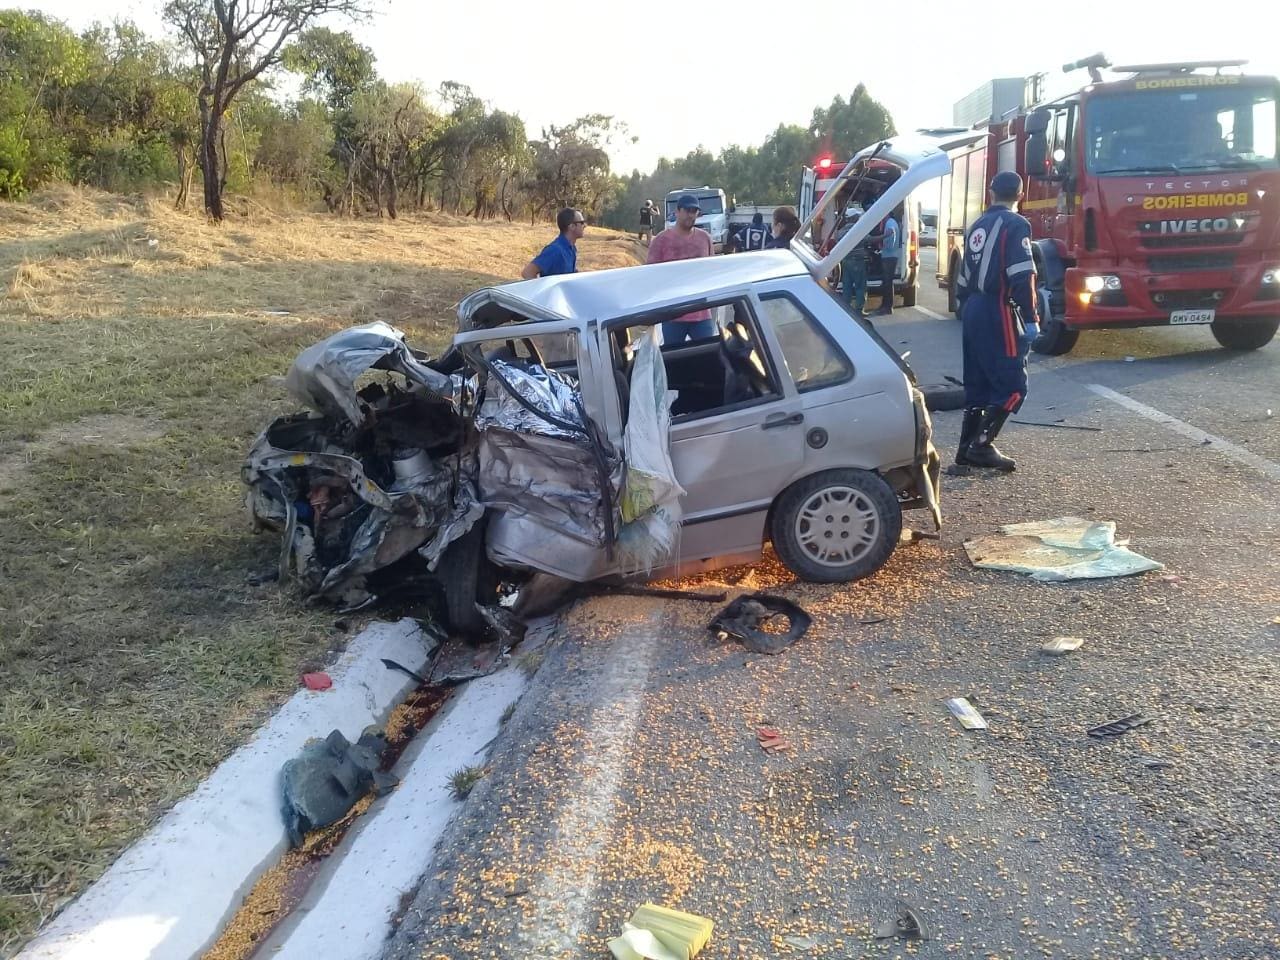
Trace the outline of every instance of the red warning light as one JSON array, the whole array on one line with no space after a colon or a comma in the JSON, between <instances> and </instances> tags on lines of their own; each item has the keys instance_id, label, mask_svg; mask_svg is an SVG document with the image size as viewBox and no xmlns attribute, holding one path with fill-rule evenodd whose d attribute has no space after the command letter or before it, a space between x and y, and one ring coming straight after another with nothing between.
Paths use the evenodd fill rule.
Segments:
<instances>
[{"instance_id":1,"label":"red warning light","mask_svg":"<svg viewBox=\"0 0 1280 960\"><path fill-rule=\"evenodd\" d=\"M821 169L826 169L830 168L832 161L830 157L823 157L819 159L817 166Z\"/></svg>"}]
</instances>

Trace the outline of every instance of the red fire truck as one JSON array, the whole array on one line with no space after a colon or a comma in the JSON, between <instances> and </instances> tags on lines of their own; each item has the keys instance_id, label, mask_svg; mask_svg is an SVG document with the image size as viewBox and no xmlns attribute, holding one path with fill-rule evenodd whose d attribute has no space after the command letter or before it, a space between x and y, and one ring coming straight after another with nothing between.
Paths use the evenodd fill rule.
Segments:
<instances>
[{"instance_id":1,"label":"red fire truck","mask_svg":"<svg viewBox=\"0 0 1280 960\"><path fill-rule=\"evenodd\" d=\"M955 281L965 230L985 206L987 184L997 171L1017 170L1027 185L1020 211L1031 222L1039 282L1049 301L1035 351L1056 356L1072 350L1081 330L1164 325L1206 324L1222 347L1255 350L1271 341L1280 325L1280 165L1277 160L1277 78L1242 74L1243 60L1114 67L1120 77L1104 81L1100 72L1111 65L1098 54L1063 69L1088 68L1092 82L1067 96L1038 103L1039 77L1027 84L1028 94L1003 113L976 125L987 134L971 148L953 152L952 175L943 179L940 215L938 277L955 310Z\"/></svg>"}]
</instances>

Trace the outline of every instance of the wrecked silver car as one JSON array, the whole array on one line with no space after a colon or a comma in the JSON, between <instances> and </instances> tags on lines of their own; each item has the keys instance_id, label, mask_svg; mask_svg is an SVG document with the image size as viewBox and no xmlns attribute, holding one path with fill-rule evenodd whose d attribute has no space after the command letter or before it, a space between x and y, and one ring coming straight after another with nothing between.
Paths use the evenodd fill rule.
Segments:
<instances>
[{"instance_id":1,"label":"wrecked silver car","mask_svg":"<svg viewBox=\"0 0 1280 960\"><path fill-rule=\"evenodd\" d=\"M411 556L424 563L443 587L450 619L459 630L482 630L478 604L492 603L498 582L531 577L573 583L694 571L755 559L768 541L788 568L806 580L836 582L864 578L883 566L900 540L903 509L922 509L939 528L938 466L928 413L909 366L866 324L858 322L817 282L860 236L856 228L824 259L805 247L539 279L478 290L459 304L459 331L445 355L431 360L410 349L399 332L380 322L342 332L302 352L286 380L292 393L316 412L278 419L259 437L243 470L254 522L283 534L278 574L298 580L311 596L353 608L374 598L376 573ZM890 208L924 180L948 168L944 150L880 144L874 155L901 164L903 176L870 211ZM664 345L661 323L704 310L715 317L717 336Z\"/></svg>"}]
</instances>

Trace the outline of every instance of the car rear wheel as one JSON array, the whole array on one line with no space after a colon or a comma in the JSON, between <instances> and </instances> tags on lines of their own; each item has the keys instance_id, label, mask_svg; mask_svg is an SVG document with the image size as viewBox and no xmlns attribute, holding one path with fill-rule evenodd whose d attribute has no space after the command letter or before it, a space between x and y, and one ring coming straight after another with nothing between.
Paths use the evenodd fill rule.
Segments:
<instances>
[{"instance_id":1,"label":"car rear wheel","mask_svg":"<svg viewBox=\"0 0 1280 960\"><path fill-rule=\"evenodd\" d=\"M1253 321L1218 319L1211 324L1211 332L1220 345L1227 349L1245 351L1256 350L1270 343L1280 328L1280 317Z\"/></svg>"},{"instance_id":2,"label":"car rear wheel","mask_svg":"<svg viewBox=\"0 0 1280 960\"><path fill-rule=\"evenodd\" d=\"M855 581L877 572L889 558L901 535L902 511L893 490L878 474L856 469L836 469L804 478L785 490L776 501L769 527L774 548L784 565L803 580L829 583Z\"/></svg>"}]
</instances>

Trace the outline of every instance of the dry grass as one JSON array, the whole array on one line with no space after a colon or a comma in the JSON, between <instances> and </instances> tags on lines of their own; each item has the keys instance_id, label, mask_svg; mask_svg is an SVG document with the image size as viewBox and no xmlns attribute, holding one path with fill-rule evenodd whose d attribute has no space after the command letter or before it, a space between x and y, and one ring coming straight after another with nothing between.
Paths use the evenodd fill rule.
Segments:
<instances>
[{"instance_id":1,"label":"dry grass","mask_svg":"<svg viewBox=\"0 0 1280 960\"><path fill-rule=\"evenodd\" d=\"M341 326L381 318L405 329L414 344L431 350L446 342L454 323L453 304L471 288L513 277L554 230L430 215L391 222L257 212L217 227L158 203L66 188L43 193L24 205L0 205L0 691L0 957L102 872L109 860L228 753L294 688L300 663L327 657L342 642L327 618L274 587L247 587L246 573L271 566L275 543L248 535L238 478L240 459L268 418L292 407L279 379L300 347ZM580 250L585 269L633 263L634 245L618 236L592 230Z\"/></svg>"}]
</instances>

